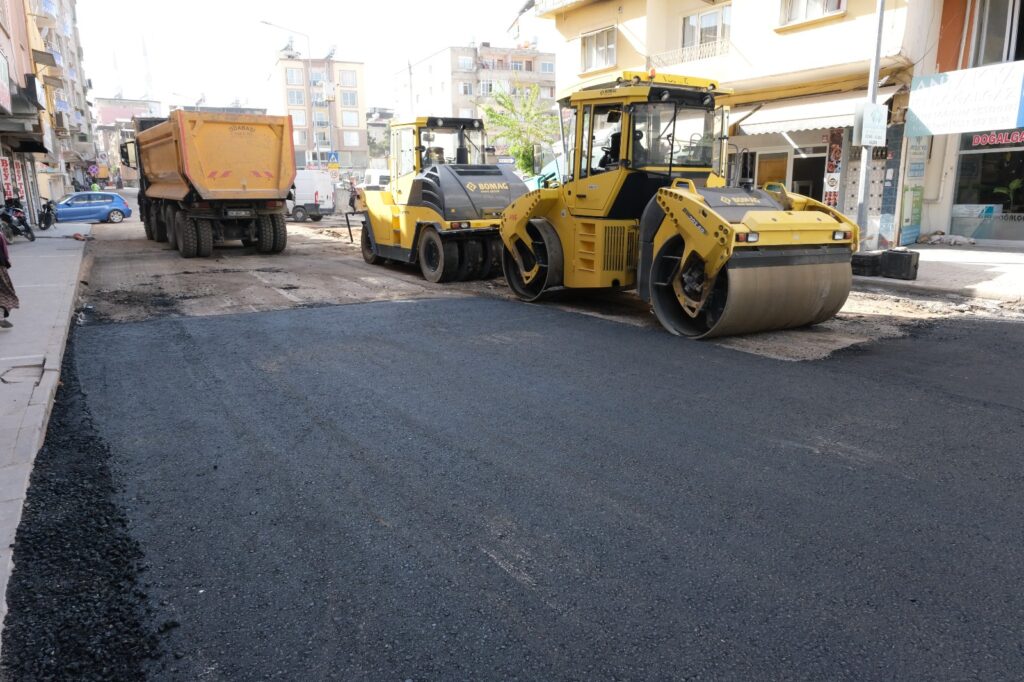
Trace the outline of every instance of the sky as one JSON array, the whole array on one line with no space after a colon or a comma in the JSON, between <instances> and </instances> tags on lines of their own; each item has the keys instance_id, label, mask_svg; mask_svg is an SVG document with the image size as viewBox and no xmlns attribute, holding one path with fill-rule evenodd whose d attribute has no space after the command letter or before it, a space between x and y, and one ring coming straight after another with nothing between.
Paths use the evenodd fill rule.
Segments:
<instances>
[{"instance_id":1,"label":"sky","mask_svg":"<svg viewBox=\"0 0 1024 682\"><path fill-rule=\"evenodd\" d=\"M278 107L280 94L273 91L269 80L279 51L293 35L295 48L306 55L308 33L314 58L325 56L333 46L337 59L365 62L368 106L394 106L394 77L410 59L413 63L444 47L489 41L495 46L511 46L514 41L507 31L525 0L445 0L429 3L411 0L277 0L78 0L78 23L84 54L84 72L93 83L92 97L150 98L169 104L194 104L203 96L208 106L228 106L238 99L243 106ZM554 51L560 42L551 22L537 20L520 38L537 37L540 49ZM289 31L261 24L261 20L288 27Z\"/></svg>"}]
</instances>

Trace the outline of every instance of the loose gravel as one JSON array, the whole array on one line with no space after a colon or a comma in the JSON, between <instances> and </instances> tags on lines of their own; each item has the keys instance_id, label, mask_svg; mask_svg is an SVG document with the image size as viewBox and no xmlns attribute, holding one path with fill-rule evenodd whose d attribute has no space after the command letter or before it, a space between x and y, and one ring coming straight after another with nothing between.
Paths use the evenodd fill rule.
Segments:
<instances>
[{"instance_id":1,"label":"loose gravel","mask_svg":"<svg viewBox=\"0 0 1024 682\"><path fill-rule=\"evenodd\" d=\"M137 680L143 678L142 663L159 655L157 628L149 623L149 609L138 581L143 559L138 543L129 536L126 517L115 501L117 486L110 467L111 453L106 443L98 436L77 377L71 341L62 366L63 382L59 389L45 444L37 456L14 549L14 568L7 594L9 613L4 627L1 666L4 680Z\"/></svg>"}]
</instances>

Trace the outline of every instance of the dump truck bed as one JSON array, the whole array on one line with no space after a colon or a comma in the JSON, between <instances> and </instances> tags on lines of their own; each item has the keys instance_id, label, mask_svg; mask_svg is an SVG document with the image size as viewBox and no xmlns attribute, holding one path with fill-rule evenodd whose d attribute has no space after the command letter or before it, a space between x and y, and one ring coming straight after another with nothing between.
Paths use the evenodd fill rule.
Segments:
<instances>
[{"instance_id":1,"label":"dump truck bed","mask_svg":"<svg viewBox=\"0 0 1024 682\"><path fill-rule=\"evenodd\" d=\"M138 133L137 140L142 167L147 182L146 193L148 197L182 201L192 188L204 200L285 199L295 179L295 167L291 117L221 114L177 110L164 122Z\"/></svg>"}]
</instances>

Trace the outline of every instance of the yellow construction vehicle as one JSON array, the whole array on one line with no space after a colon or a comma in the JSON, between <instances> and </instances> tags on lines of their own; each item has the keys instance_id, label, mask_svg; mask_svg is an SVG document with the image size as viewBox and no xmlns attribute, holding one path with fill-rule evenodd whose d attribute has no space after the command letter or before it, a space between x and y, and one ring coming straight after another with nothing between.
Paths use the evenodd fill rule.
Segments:
<instances>
[{"instance_id":1,"label":"yellow construction vehicle","mask_svg":"<svg viewBox=\"0 0 1024 682\"><path fill-rule=\"evenodd\" d=\"M388 260L419 265L424 277L432 282L486 278L500 272L501 243L499 236L500 215L505 206L526 192L527 188L508 166L487 164L483 121L479 119L422 117L410 122L391 124L390 183L381 190L360 190L356 205L365 214L361 242L363 258L367 263L376 264Z\"/></svg>"},{"instance_id":2,"label":"yellow construction vehicle","mask_svg":"<svg viewBox=\"0 0 1024 682\"><path fill-rule=\"evenodd\" d=\"M504 210L501 227L503 269L510 288L523 300L533 301L556 289L636 289L664 327L674 334L700 338L803 326L831 319L845 303L852 281L851 260L858 243L858 227L836 210L811 198L787 193L780 184L758 189L728 173L728 110L716 106L716 97L725 93L713 81L688 77L626 72L612 82L576 91L561 102L566 175L558 185L526 193Z\"/></svg>"}]
</instances>

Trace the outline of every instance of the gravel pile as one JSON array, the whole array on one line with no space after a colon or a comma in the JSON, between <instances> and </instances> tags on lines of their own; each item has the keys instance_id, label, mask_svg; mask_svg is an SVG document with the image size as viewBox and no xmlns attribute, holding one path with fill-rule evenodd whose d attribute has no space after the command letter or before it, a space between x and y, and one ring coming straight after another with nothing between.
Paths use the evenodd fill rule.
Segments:
<instances>
[{"instance_id":1,"label":"gravel pile","mask_svg":"<svg viewBox=\"0 0 1024 682\"><path fill-rule=\"evenodd\" d=\"M138 545L128 534L126 516L115 503L116 484L110 472L110 449L97 435L75 372L73 345L69 342L63 365L63 384L59 389L46 440L36 460L14 550L14 568L7 594L9 612L4 626L1 666L4 679L141 680L143 662L159 655L158 637L149 622L149 610L137 579L143 558Z\"/></svg>"}]
</instances>

